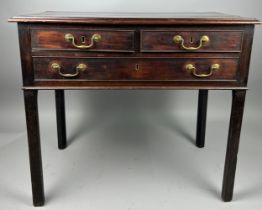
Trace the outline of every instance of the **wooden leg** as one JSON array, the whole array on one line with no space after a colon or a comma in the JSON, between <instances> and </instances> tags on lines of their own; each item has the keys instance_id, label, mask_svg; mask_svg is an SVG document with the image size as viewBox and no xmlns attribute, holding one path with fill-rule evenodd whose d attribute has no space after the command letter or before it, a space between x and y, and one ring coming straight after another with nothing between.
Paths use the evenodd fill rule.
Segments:
<instances>
[{"instance_id":1,"label":"wooden leg","mask_svg":"<svg viewBox=\"0 0 262 210\"><path fill-rule=\"evenodd\" d=\"M30 162L31 180L32 184L33 202L34 206L43 206L45 201L44 192L43 176L42 167L41 149L39 129L38 109L37 100L37 90L24 90L24 94L25 108L27 128L28 138L29 156Z\"/></svg>"},{"instance_id":2,"label":"wooden leg","mask_svg":"<svg viewBox=\"0 0 262 210\"><path fill-rule=\"evenodd\" d=\"M245 98L246 90L233 90L233 96L231 114L229 131L226 155L224 171L223 183L222 192L222 199L225 201L231 201L233 197L234 182L237 160L237 156L238 152L240 135L241 131L241 127L244 109Z\"/></svg>"},{"instance_id":3,"label":"wooden leg","mask_svg":"<svg viewBox=\"0 0 262 210\"><path fill-rule=\"evenodd\" d=\"M203 148L205 144L206 123L207 106L208 98L208 90L199 90L198 102L198 106L197 123L197 127L196 142L196 146L200 148Z\"/></svg>"},{"instance_id":4,"label":"wooden leg","mask_svg":"<svg viewBox=\"0 0 262 210\"><path fill-rule=\"evenodd\" d=\"M58 147L59 149L63 149L66 148L67 144L66 135L66 127L65 110L65 105L64 94L64 90L55 90L56 108L57 125L58 143Z\"/></svg>"}]
</instances>

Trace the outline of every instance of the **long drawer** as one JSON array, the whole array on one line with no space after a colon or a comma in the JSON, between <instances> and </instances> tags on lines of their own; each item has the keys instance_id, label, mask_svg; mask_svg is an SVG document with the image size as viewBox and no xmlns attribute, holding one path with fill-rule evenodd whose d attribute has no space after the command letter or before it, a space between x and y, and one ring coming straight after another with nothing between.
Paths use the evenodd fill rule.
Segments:
<instances>
[{"instance_id":1,"label":"long drawer","mask_svg":"<svg viewBox=\"0 0 262 210\"><path fill-rule=\"evenodd\" d=\"M88 58L70 58L48 57L36 57L33 59L34 75L34 80L76 80L99 81L178 81L182 80L189 81L220 81L237 80L238 58L128 58L124 57L118 58L100 58L96 57Z\"/></svg>"}]
</instances>

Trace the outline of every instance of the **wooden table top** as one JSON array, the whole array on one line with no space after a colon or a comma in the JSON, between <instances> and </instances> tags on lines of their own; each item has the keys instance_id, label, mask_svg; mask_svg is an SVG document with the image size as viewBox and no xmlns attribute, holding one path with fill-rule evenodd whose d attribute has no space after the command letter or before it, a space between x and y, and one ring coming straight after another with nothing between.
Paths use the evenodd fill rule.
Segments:
<instances>
[{"instance_id":1,"label":"wooden table top","mask_svg":"<svg viewBox=\"0 0 262 210\"><path fill-rule=\"evenodd\" d=\"M243 17L221 13L214 12L198 13L116 13L86 12L67 12L51 11L47 11L42 13L25 15L16 16L8 20L11 22L16 22L49 23L68 23L91 24L106 24L110 25L119 24L142 24L151 25L155 24L168 25L176 25L183 24L190 25L213 24L217 25L226 24L262 24L262 22L256 19Z\"/></svg>"}]
</instances>

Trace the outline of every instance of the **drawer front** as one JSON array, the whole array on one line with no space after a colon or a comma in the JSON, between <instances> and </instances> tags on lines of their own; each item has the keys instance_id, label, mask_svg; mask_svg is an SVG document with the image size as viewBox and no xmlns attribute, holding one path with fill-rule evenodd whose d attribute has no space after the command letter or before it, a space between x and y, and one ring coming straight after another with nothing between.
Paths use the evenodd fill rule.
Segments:
<instances>
[{"instance_id":1,"label":"drawer front","mask_svg":"<svg viewBox=\"0 0 262 210\"><path fill-rule=\"evenodd\" d=\"M43 49L48 50L72 50L93 51L116 52L134 52L134 39L135 35L133 30L98 30L92 29L92 30L80 28L80 29L64 28L60 29L53 28L49 29L32 29L31 34L32 50L39 50Z\"/></svg>"},{"instance_id":2,"label":"drawer front","mask_svg":"<svg viewBox=\"0 0 262 210\"><path fill-rule=\"evenodd\" d=\"M40 80L76 80L99 81L181 81L179 80L186 81L236 81L237 76L238 62L238 58L158 58L81 58L50 58L36 57L33 59L34 67L34 73L35 81Z\"/></svg>"},{"instance_id":3,"label":"drawer front","mask_svg":"<svg viewBox=\"0 0 262 210\"><path fill-rule=\"evenodd\" d=\"M193 51L200 52L240 52L242 43L242 31L197 31L191 30L187 31L183 30L165 31L158 31L143 30L141 33L141 42L140 44L142 52L195 52Z\"/></svg>"}]
</instances>

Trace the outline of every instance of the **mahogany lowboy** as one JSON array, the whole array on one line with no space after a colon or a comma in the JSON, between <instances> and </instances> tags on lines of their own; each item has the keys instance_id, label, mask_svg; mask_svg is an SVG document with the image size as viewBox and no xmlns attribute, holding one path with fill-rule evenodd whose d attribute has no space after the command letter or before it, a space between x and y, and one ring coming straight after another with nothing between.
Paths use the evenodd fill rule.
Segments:
<instances>
[{"instance_id":1,"label":"mahogany lowboy","mask_svg":"<svg viewBox=\"0 0 262 210\"><path fill-rule=\"evenodd\" d=\"M197 125L196 144L199 148L204 147L206 122L208 89L225 89L232 90L233 98L227 149L223 182L222 197L224 201L232 200L238 149L248 78L249 66L254 29L254 25L262 23L255 19L246 18L218 13L181 13L177 14L169 13L83 13L61 12L45 12L40 14L26 15L15 17L8 20L12 22L18 22L19 37L23 78L23 85L28 136L28 141L34 206L44 206L44 191L38 118L37 91L43 89L55 90L57 118L58 142L59 149L66 149L66 132L64 90L69 89L193 89L199 90Z\"/></svg>"}]
</instances>

